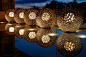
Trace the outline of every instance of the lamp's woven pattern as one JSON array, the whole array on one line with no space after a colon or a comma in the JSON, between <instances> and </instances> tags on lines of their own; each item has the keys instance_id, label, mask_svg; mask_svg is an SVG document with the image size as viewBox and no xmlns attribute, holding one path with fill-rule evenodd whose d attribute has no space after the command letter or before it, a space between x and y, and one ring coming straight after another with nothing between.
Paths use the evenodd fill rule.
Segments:
<instances>
[{"instance_id":1,"label":"lamp's woven pattern","mask_svg":"<svg viewBox=\"0 0 86 57\"><path fill-rule=\"evenodd\" d=\"M37 44L41 46L41 47L45 47L46 48L51 46L55 43L56 37L57 36L50 36L47 34L51 33L55 34L55 32L51 29L39 29L37 32ZM43 43L42 38L44 35L48 35L50 39L51 40L47 43Z\"/></svg>"},{"instance_id":2,"label":"lamp's woven pattern","mask_svg":"<svg viewBox=\"0 0 86 57\"><path fill-rule=\"evenodd\" d=\"M56 45L59 52L64 56L74 56L78 55L81 51L83 47L83 44L81 39L78 34L74 33L63 33L57 38L56 43Z\"/></svg>"},{"instance_id":3,"label":"lamp's woven pattern","mask_svg":"<svg viewBox=\"0 0 86 57\"><path fill-rule=\"evenodd\" d=\"M10 35L14 35L14 28L16 24L8 23L7 23L5 27L5 29L6 33ZM13 28L13 31L11 32L8 30L11 28Z\"/></svg>"},{"instance_id":4,"label":"lamp's woven pattern","mask_svg":"<svg viewBox=\"0 0 86 57\"><path fill-rule=\"evenodd\" d=\"M57 18L57 23L60 28L61 29L65 32L76 32L77 28L78 30L81 25L82 25L83 21L83 14L80 9L72 8L73 7L69 7L65 8L60 11L59 12L59 16ZM72 16L72 17L71 18L71 16ZM74 16L74 17L73 18L73 16Z\"/></svg>"},{"instance_id":5,"label":"lamp's woven pattern","mask_svg":"<svg viewBox=\"0 0 86 57\"><path fill-rule=\"evenodd\" d=\"M24 38L24 34L22 35L19 34L19 30L22 29L26 28L25 27L25 25L16 24L18 25L15 26L15 30L13 31L15 31L15 35L19 38Z\"/></svg>"},{"instance_id":6,"label":"lamp's woven pattern","mask_svg":"<svg viewBox=\"0 0 86 57\"><path fill-rule=\"evenodd\" d=\"M14 22L14 18L15 10L14 9L10 9L6 11L5 14L5 19L9 22ZM14 16L9 16L12 15Z\"/></svg>"},{"instance_id":7,"label":"lamp's woven pattern","mask_svg":"<svg viewBox=\"0 0 86 57\"><path fill-rule=\"evenodd\" d=\"M45 9L41 9L39 10L37 15L38 15L36 20L37 24L38 25L43 28L45 28L52 27L55 23L56 20L56 16L55 11L52 10L47 8L43 8Z\"/></svg>"},{"instance_id":8,"label":"lamp's woven pattern","mask_svg":"<svg viewBox=\"0 0 86 57\"><path fill-rule=\"evenodd\" d=\"M18 23L25 23L24 20L24 14L25 10L23 9L19 9L15 11L15 15L14 20Z\"/></svg>"},{"instance_id":9,"label":"lamp's woven pattern","mask_svg":"<svg viewBox=\"0 0 86 57\"><path fill-rule=\"evenodd\" d=\"M24 20L27 25L36 25L36 20L37 14L37 10L33 8L26 10L24 17Z\"/></svg>"},{"instance_id":10,"label":"lamp's woven pattern","mask_svg":"<svg viewBox=\"0 0 86 57\"><path fill-rule=\"evenodd\" d=\"M36 35L39 28L36 26L30 26L26 25L25 28L25 32L24 37L26 41L31 42L36 42L37 40L36 41L37 36L38 35ZM31 34L32 32L32 36Z\"/></svg>"}]
</instances>

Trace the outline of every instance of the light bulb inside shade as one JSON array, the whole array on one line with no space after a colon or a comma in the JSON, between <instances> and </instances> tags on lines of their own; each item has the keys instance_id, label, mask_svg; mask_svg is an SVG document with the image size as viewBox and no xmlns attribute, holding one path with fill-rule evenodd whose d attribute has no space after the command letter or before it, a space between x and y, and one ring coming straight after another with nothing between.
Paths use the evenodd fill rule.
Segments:
<instances>
[{"instance_id":1,"label":"light bulb inside shade","mask_svg":"<svg viewBox=\"0 0 86 57\"><path fill-rule=\"evenodd\" d=\"M19 32L20 35L24 35L24 29L20 29Z\"/></svg>"},{"instance_id":2,"label":"light bulb inside shade","mask_svg":"<svg viewBox=\"0 0 86 57\"><path fill-rule=\"evenodd\" d=\"M14 17L14 12L9 12L9 17Z\"/></svg>"},{"instance_id":3,"label":"light bulb inside shade","mask_svg":"<svg viewBox=\"0 0 86 57\"><path fill-rule=\"evenodd\" d=\"M30 12L29 17L29 19L35 19L36 18L36 14L34 12Z\"/></svg>"},{"instance_id":4,"label":"light bulb inside shade","mask_svg":"<svg viewBox=\"0 0 86 57\"><path fill-rule=\"evenodd\" d=\"M50 41L50 37L47 35L43 35L42 38L42 42L44 43L48 43Z\"/></svg>"},{"instance_id":5,"label":"light bulb inside shade","mask_svg":"<svg viewBox=\"0 0 86 57\"><path fill-rule=\"evenodd\" d=\"M20 12L22 13L19 13L19 17L22 18L24 18L24 12Z\"/></svg>"},{"instance_id":6,"label":"light bulb inside shade","mask_svg":"<svg viewBox=\"0 0 86 57\"><path fill-rule=\"evenodd\" d=\"M14 32L14 27L10 27L9 30L9 32Z\"/></svg>"},{"instance_id":7,"label":"light bulb inside shade","mask_svg":"<svg viewBox=\"0 0 86 57\"><path fill-rule=\"evenodd\" d=\"M65 42L64 44L64 48L68 51L73 51L75 47L75 44L71 42Z\"/></svg>"},{"instance_id":8,"label":"light bulb inside shade","mask_svg":"<svg viewBox=\"0 0 86 57\"><path fill-rule=\"evenodd\" d=\"M42 16L42 20L44 21L48 21L50 19L50 15L47 13L43 13Z\"/></svg>"},{"instance_id":9,"label":"light bulb inside shade","mask_svg":"<svg viewBox=\"0 0 86 57\"><path fill-rule=\"evenodd\" d=\"M36 37L36 33L34 32L30 32L28 35L30 39L32 39Z\"/></svg>"},{"instance_id":10,"label":"light bulb inside shade","mask_svg":"<svg viewBox=\"0 0 86 57\"><path fill-rule=\"evenodd\" d=\"M64 16L64 20L67 22L73 22L73 21L75 18L73 13L68 13L66 14L68 15Z\"/></svg>"}]
</instances>

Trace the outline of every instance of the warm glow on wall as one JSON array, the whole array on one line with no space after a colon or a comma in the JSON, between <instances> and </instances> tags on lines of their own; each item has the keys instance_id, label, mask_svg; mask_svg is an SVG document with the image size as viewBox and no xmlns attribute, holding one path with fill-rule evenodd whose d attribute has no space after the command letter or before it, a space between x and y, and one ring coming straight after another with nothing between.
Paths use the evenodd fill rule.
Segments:
<instances>
[{"instance_id":1,"label":"warm glow on wall","mask_svg":"<svg viewBox=\"0 0 86 57\"><path fill-rule=\"evenodd\" d=\"M9 30L9 32L14 32L14 27L10 27Z\"/></svg>"}]
</instances>

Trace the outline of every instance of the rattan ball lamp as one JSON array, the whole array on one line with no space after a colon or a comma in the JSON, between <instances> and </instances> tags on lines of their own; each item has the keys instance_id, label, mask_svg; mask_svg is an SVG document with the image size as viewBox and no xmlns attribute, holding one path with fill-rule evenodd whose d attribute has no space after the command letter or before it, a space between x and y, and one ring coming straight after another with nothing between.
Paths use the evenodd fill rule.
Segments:
<instances>
[{"instance_id":1,"label":"rattan ball lamp","mask_svg":"<svg viewBox=\"0 0 86 57\"><path fill-rule=\"evenodd\" d=\"M44 9L40 9L38 12L36 21L38 26L42 27L43 28L50 28L55 24L56 20L56 16L55 11L52 10L48 8L42 8Z\"/></svg>"},{"instance_id":2,"label":"rattan ball lamp","mask_svg":"<svg viewBox=\"0 0 86 57\"><path fill-rule=\"evenodd\" d=\"M27 25L36 25L36 20L37 14L37 10L33 8L29 8L31 9L26 10L24 17L24 20Z\"/></svg>"},{"instance_id":3,"label":"rattan ball lamp","mask_svg":"<svg viewBox=\"0 0 86 57\"><path fill-rule=\"evenodd\" d=\"M18 38L22 38L20 39L24 38L24 37L25 25L16 24L15 28L14 32L15 30L15 34Z\"/></svg>"},{"instance_id":4,"label":"rattan ball lamp","mask_svg":"<svg viewBox=\"0 0 86 57\"><path fill-rule=\"evenodd\" d=\"M42 28L38 30L37 33L37 44L41 46L42 47L47 48L51 46L55 43L56 37L56 36L55 32L51 29L44 29Z\"/></svg>"},{"instance_id":5,"label":"rattan ball lamp","mask_svg":"<svg viewBox=\"0 0 86 57\"><path fill-rule=\"evenodd\" d=\"M14 22L14 18L15 10L14 9L10 9L6 11L5 14L5 19L9 22Z\"/></svg>"},{"instance_id":6,"label":"rattan ball lamp","mask_svg":"<svg viewBox=\"0 0 86 57\"><path fill-rule=\"evenodd\" d=\"M15 23L11 24L13 23L7 23L5 27L5 29L6 33L10 35L14 35L14 28L16 24Z\"/></svg>"},{"instance_id":7,"label":"rattan ball lamp","mask_svg":"<svg viewBox=\"0 0 86 57\"><path fill-rule=\"evenodd\" d=\"M39 28L36 26L30 26L26 25L25 30L24 37L26 41L31 42L36 42L37 40L36 41L37 36L38 35L36 35Z\"/></svg>"},{"instance_id":8,"label":"rattan ball lamp","mask_svg":"<svg viewBox=\"0 0 86 57\"><path fill-rule=\"evenodd\" d=\"M57 38L56 42L56 46L58 50L61 54L61 55L65 56L69 56L69 57L78 55L81 51L83 47L83 44L81 39L77 33L63 33Z\"/></svg>"},{"instance_id":9,"label":"rattan ball lamp","mask_svg":"<svg viewBox=\"0 0 86 57\"><path fill-rule=\"evenodd\" d=\"M57 19L57 24L59 27L59 28L65 32L76 32L77 29L79 29L83 22L83 11L82 13L80 9L77 9L72 7L68 7L66 8L65 8L59 11Z\"/></svg>"},{"instance_id":10,"label":"rattan ball lamp","mask_svg":"<svg viewBox=\"0 0 86 57\"><path fill-rule=\"evenodd\" d=\"M15 11L15 15L14 19L16 22L17 23L22 24L20 23L25 23L24 20L24 14L25 10L23 9L19 9Z\"/></svg>"}]
</instances>

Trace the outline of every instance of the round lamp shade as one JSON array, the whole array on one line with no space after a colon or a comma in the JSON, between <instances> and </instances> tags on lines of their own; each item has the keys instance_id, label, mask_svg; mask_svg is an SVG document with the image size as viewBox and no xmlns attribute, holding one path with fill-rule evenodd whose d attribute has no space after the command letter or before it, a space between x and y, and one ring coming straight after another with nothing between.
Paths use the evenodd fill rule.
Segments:
<instances>
[{"instance_id":1,"label":"round lamp shade","mask_svg":"<svg viewBox=\"0 0 86 57\"><path fill-rule=\"evenodd\" d=\"M26 11L24 16L24 20L27 25L36 25L36 23L37 11L37 10L32 8L27 10Z\"/></svg>"},{"instance_id":2,"label":"round lamp shade","mask_svg":"<svg viewBox=\"0 0 86 57\"><path fill-rule=\"evenodd\" d=\"M5 19L9 22L14 22L14 18L15 10L14 9L10 9L6 11L5 14Z\"/></svg>"},{"instance_id":3,"label":"round lamp shade","mask_svg":"<svg viewBox=\"0 0 86 57\"><path fill-rule=\"evenodd\" d=\"M37 32L39 28L36 26L30 26L26 25L25 30L25 32L24 37L26 41L31 42L36 42L37 40L36 41L37 36Z\"/></svg>"},{"instance_id":4,"label":"round lamp shade","mask_svg":"<svg viewBox=\"0 0 86 57\"><path fill-rule=\"evenodd\" d=\"M24 30L25 26L26 25L22 25L18 24L15 26L15 35L19 38L24 38L24 34L25 28Z\"/></svg>"},{"instance_id":5,"label":"round lamp shade","mask_svg":"<svg viewBox=\"0 0 86 57\"><path fill-rule=\"evenodd\" d=\"M37 24L38 25L43 28L50 28L51 27L55 24L56 18L55 10L54 12L53 10L46 8L42 9L39 10L37 15L38 15L36 20Z\"/></svg>"},{"instance_id":6,"label":"round lamp shade","mask_svg":"<svg viewBox=\"0 0 86 57\"><path fill-rule=\"evenodd\" d=\"M15 11L15 15L14 20L18 23L25 23L24 20L24 14L25 10L23 9L19 9Z\"/></svg>"},{"instance_id":7,"label":"round lamp shade","mask_svg":"<svg viewBox=\"0 0 86 57\"><path fill-rule=\"evenodd\" d=\"M14 24L10 23L7 23L5 27L5 29L6 33L10 35L14 35L14 28L16 24L12 23Z\"/></svg>"},{"instance_id":8,"label":"round lamp shade","mask_svg":"<svg viewBox=\"0 0 86 57\"><path fill-rule=\"evenodd\" d=\"M61 54L61 55L65 56L69 56L69 57L78 55L81 51L83 47L83 44L81 39L77 33L63 33L57 38L56 42L56 46L58 50Z\"/></svg>"},{"instance_id":9,"label":"round lamp shade","mask_svg":"<svg viewBox=\"0 0 86 57\"><path fill-rule=\"evenodd\" d=\"M37 44L41 46L42 47L43 47L47 48L51 46L55 43L56 37L56 36L55 32L51 29L39 29L37 32Z\"/></svg>"},{"instance_id":10,"label":"round lamp shade","mask_svg":"<svg viewBox=\"0 0 86 57\"><path fill-rule=\"evenodd\" d=\"M77 30L78 29L79 29L83 22L83 14L80 9L72 8L73 7L68 7L66 8L65 8L60 11L59 12L59 16L57 18L57 23L60 29L64 31L65 32L76 32Z\"/></svg>"}]
</instances>

